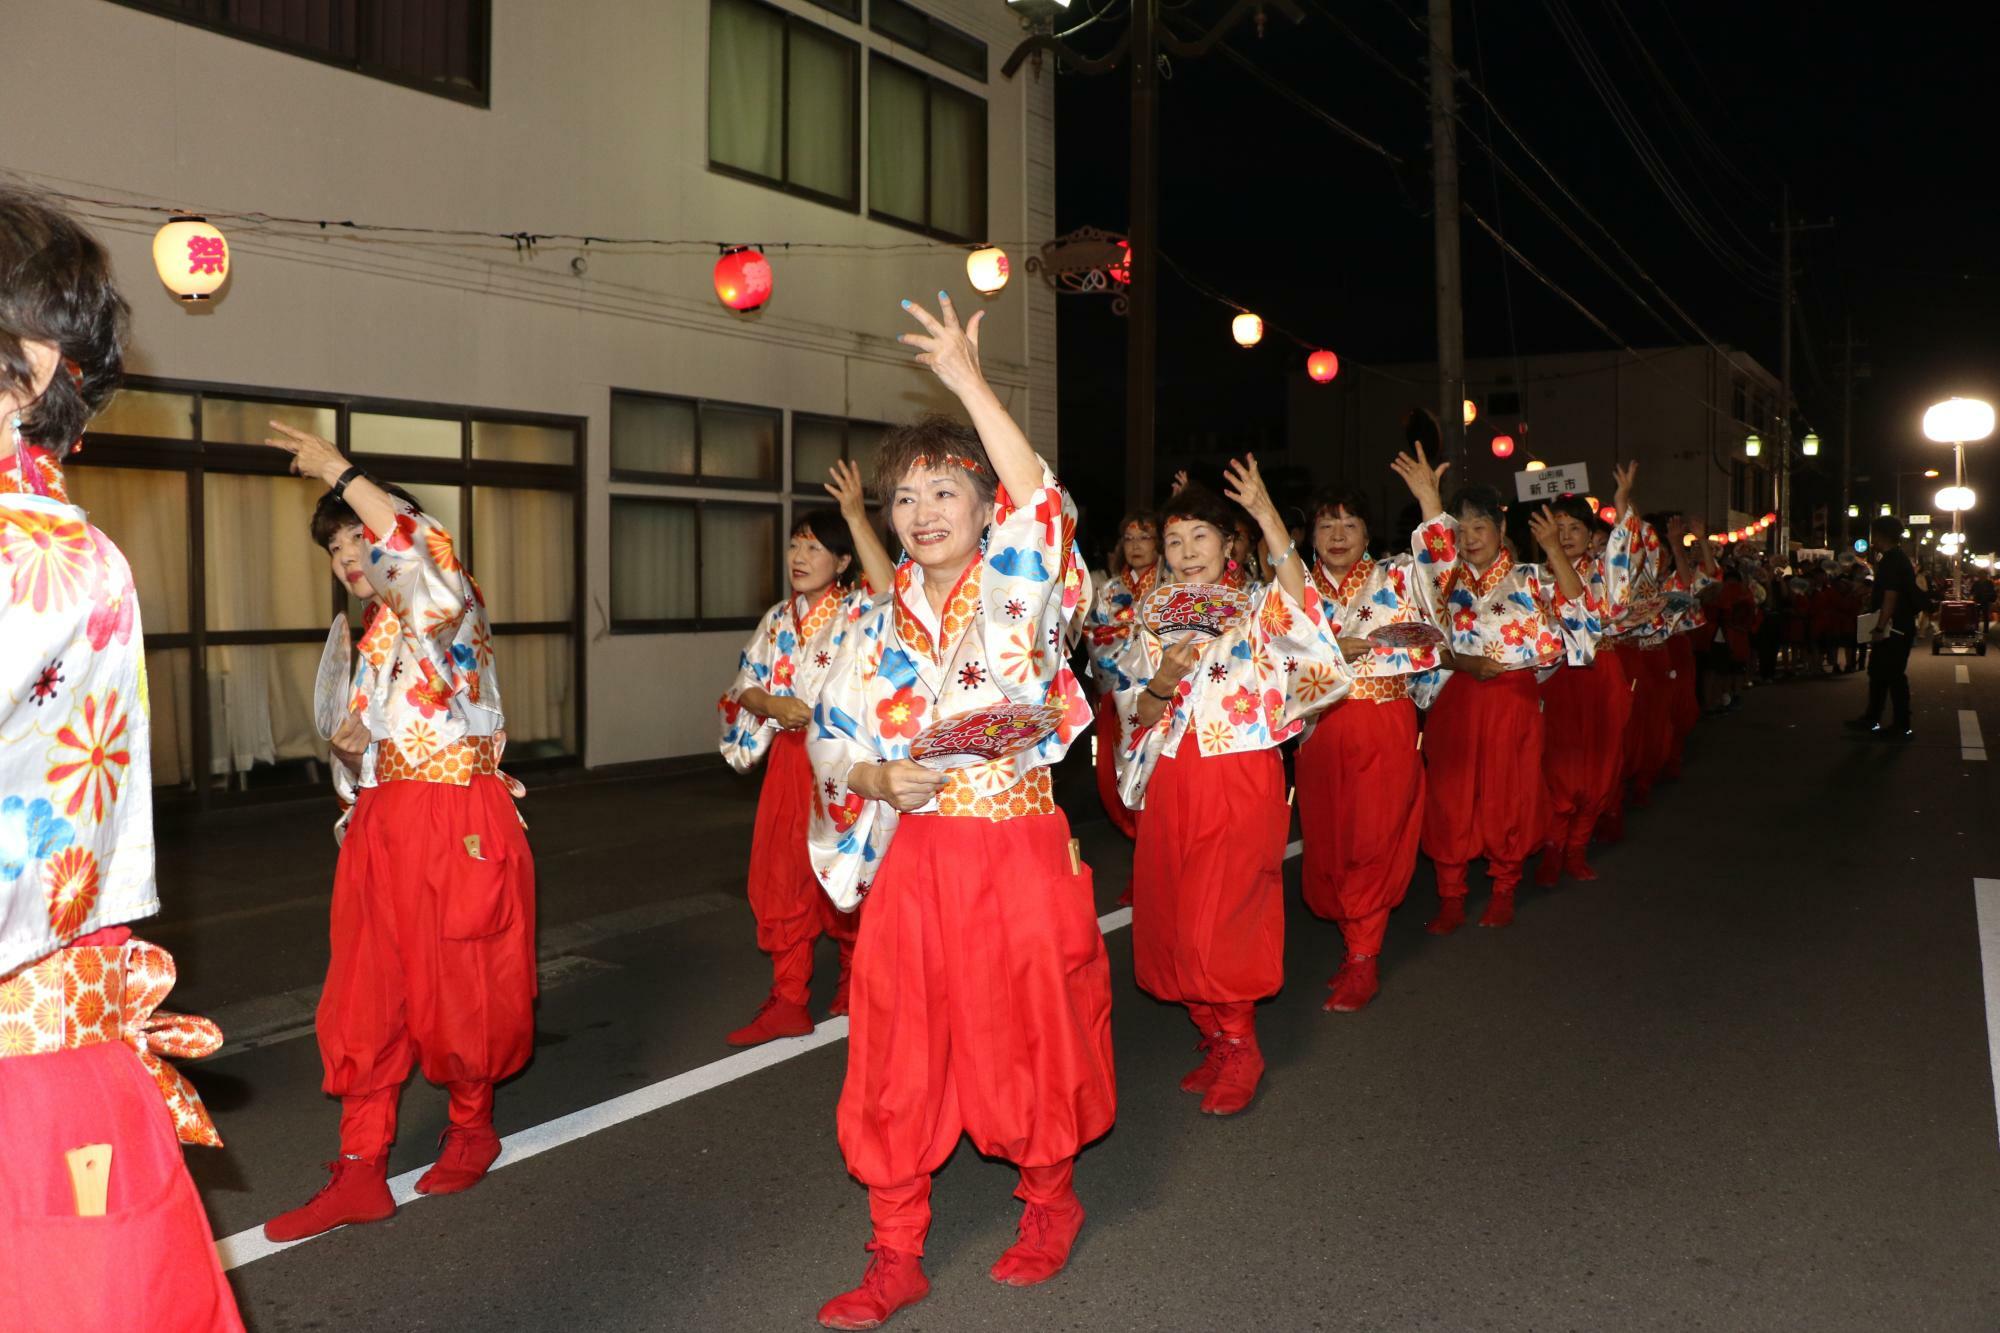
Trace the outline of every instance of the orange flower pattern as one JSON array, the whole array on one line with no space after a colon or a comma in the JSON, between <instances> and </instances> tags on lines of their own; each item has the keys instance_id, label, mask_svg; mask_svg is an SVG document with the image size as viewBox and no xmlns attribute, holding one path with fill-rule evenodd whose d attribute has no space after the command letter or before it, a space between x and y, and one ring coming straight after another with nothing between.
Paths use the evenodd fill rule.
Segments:
<instances>
[{"instance_id":1,"label":"orange flower pattern","mask_svg":"<svg viewBox=\"0 0 2000 1333\"><path fill-rule=\"evenodd\" d=\"M88 810L91 821L101 823L118 798L121 780L131 763L127 719L115 688L101 700L93 695L85 698L79 711L57 732L46 779L55 788L74 782L63 812L74 819Z\"/></svg>"},{"instance_id":2,"label":"orange flower pattern","mask_svg":"<svg viewBox=\"0 0 2000 1333\"><path fill-rule=\"evenodd\" d=\"M44 875L47 910L50 927L60 938L72 938L79 934L89 917L98 897L99 881L96 858L87 848L72 846L59 853L45 865Z\"/></svg>"},{"instance_id":3,"label":"orange flower pattern","mask_svg":"<svg viewBox=\"0 0 2000 1333\"><path fill-rule=\"evenodd\" d=\"M815 704L842 634L873 598L866 588L847 590L831 585L810 607L796 594L769 608L740 653L736 674L717 705L721 728L720 751L735 771L747 773L763 759L779 729L778 724L741 708L740 701L745 692L756 687L776 696L796 698L809 705Z\"/></svg>"}]
</instances>

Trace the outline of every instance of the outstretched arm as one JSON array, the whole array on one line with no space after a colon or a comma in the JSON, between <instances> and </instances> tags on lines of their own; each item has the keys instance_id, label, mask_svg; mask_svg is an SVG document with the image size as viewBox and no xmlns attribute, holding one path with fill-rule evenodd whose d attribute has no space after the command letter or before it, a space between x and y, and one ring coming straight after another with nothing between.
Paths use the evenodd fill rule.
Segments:
<instances>
[{"instance_id":1,"label":"outstretched arm","mask_svg":"<svg viewBox=\"0 0 2000 1333\"><path fill-rule=\"evenodd\" d=\"M1429 464L1422 444L1414 444L1415 457L1400 452L1391 467L1400 476L1420 506L1423 521L1429 522L1439 517L1444 511L1440 494L1440 482L1452 464L1448 461L1434 466Z\"/></svg>"},{"instance_id":2,"label":"outstretched arm","mask_svg":"<svg viewBox=\"0 0 2000 1333\"><path fill-rule=\"evenodd\" d=\"M962 327L947 293L939 292L940 314L935 317L918 303L905 300L902 306L923 326L925 333L902 335L899 341L920 349L914 361L929 368L961 401L991 460L998 480L1012 504L1021 505L1042 485L1043 468L1026 437L984 377L979 364L978 335L986 311L976 311Z\"/></svg>"},{"instance_id":3,"label":"outstretched arm","mask_svg":"<svg viewBox=\"0 0 2000 1333\"><path fill-rule=\"evenodd\" d=\"M851 534L863 574L872 592L879 596L890 593L893 585L894 564L874 524L869 521L860 470L851 460L836 461L831 470L832 479L824 488L837 502Z\"/></svg>"},{"instance_id":4,"label":"outstretched arm","mask_svg":"<svg viewBox=\"0 0 2000 1333\"><path fill-rule=\"evenodd\" d=\"M1231 460L1225 470L1225 495L1243 507L1258 526L1272 555L1274 581L1296 602L1303 602L1305 590L1303 562L1263 482L1254 455L1246 455L1243 460Z\"/></svg>"}]
</instances>

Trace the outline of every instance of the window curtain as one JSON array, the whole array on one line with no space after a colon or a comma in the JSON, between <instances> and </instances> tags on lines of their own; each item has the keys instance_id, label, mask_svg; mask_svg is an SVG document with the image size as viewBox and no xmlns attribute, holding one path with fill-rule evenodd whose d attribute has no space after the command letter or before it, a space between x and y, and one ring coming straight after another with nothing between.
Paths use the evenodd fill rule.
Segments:
<instances>
[{"instance_id":1,"label":"window curtain","mask_svg":"<svg viewBox=\"0 0 2000 1333\"><path fill-rule=\"evenodd\" d=\"M968 240L980 238L986 226L986 103L938 85L931 85L929 224L938 231Z\"/></svg>"},{"instance_id":2,"label":"window curtain","mask_svg":"<svg viewBox=\"0 0 2000 1333\"><path fill-rule=\"evenodd\" d=\"M927 84L923 77L890 61L878 58L871 61L869 127L869 208L875 212L918 225L926 224L925 143Z\"/></svg>"},{"instance_id":3,"label":"window curtain","mask_svg":"<svg viewBox=\"0 0 2000 1333\"><path fill-rule=\"evenodd\" d=\"M741 509L710 506L701 515L701 613L704 620L760 616L778 599L776 546L780 513L779 509Z\"/></svg>"},{"instance_id":4,"label":"window curtain","mask_svg":"<svg viewBox=\"0 0 2000 1333\"><path fill-rule=\"evenodd\" d=\"M573 497L565 493L524 489L475 487L473 571L486 600L489 619L495 624L567 621L574 609ZM500 689L510 741L566 740L572 731L569 722L573 709L569 634L528 636L502 635L496 639Z\"/></svg>"},{"instance_id":5,"label":"window curtain","mask_svg":"<svg viewBox=\"0 0 2000 1333\"><path fill-rule=\"evenodd\" d=\"M783 179L784 21L778 13L738 0L715 0L711 10L709 89L709 144L711 161L774 180Z\"/></svg>"},{"instance_id":6,"label":"window curtain","mask_svg":"<svg viewBox=\"0 0 2000 1333\"><path fill-rule=\"evenodd\" d=\"M804 24L793 24L790 33L790 64L787 114L789 183L851 204L856 202L858 179L855 171L858 64L858 53L853 44Z\"/></svg>"},{"instance_id":7,"label":"window curtain","mask_svg":"<svg viewBox=\"0 0 2000 1333\"><path fill-rule=\"evenodd\" d=\"M698 615L696 569L696 512L692 503L658 502L613 498L611 513L611 613L613 622L692 620Z\"/></svg>"}]
</instances>

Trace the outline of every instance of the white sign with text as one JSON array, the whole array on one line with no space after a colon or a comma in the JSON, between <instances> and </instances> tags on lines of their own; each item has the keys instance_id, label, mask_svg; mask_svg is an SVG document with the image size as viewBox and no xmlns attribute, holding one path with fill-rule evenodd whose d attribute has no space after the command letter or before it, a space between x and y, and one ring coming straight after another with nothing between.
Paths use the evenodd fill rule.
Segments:
<instances>
[{"instance_id":1,"label":"white sign with text","mask_svg":"<svg viewBox=\"0 0 2000 1333\"><path fill-rule=\"evenodd\" d=\"M1578 463L1515 473L1517 498L1523 502L1552 500L1567 494L1587 494L1589 487L1586 464Z\"/></svg>"}]
</instances>

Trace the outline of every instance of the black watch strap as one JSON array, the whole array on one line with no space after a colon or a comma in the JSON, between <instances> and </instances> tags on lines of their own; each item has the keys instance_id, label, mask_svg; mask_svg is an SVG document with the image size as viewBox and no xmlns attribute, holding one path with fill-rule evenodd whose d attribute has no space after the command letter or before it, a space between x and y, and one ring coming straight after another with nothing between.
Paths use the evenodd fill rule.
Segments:
<instances>
[{"instance_id":1,"label":"black watch strap","mask_svg":"<svg viewBox=\"0 0 2000 1333\"><path fill-rule=\"evenodd\" d=\"M353 481L366 475L362 467L358 464L349 467L336 481L331 488L331 495L336 500L343 500L346 489Z\"/></svg>"}]
</instances>

